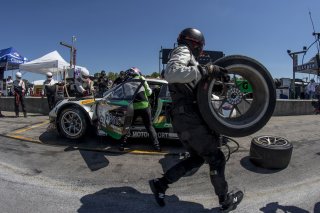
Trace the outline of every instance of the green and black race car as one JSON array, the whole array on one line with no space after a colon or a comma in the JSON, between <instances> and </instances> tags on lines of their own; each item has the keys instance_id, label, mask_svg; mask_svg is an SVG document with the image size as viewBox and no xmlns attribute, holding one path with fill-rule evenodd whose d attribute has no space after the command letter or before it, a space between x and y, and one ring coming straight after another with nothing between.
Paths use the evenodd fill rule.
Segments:
<instances>
[{"instance_id":1,"label":"green and black race car","mask_svg":"<svg viewBox=\"0 0 320 213\"><path fill-rule=\"evenodd\" d=\"M140 118L132 122L134 112L133 107L133 100L138 90L143 84L142 80L136 79L132 79L114 87L106 92L103 97L98 99L88 98L77 98L65 99L56 105L49 114L50 122L50 128L56 128L61 135L70 139L78 139L84 136L88 130L94 129L99 136L109 136L115 139L119 139L127 134L131 137L142 138L148 137L148 134ZM158 138L177 139L177 134L173 131L170 119L169 112L171 105L171 99L168 89L168 85L165 80L155 79L146 79L149 85L152 90L152 94L149 98L152 114L153 123L158 135Z\"/></svg>"}]
</instances>

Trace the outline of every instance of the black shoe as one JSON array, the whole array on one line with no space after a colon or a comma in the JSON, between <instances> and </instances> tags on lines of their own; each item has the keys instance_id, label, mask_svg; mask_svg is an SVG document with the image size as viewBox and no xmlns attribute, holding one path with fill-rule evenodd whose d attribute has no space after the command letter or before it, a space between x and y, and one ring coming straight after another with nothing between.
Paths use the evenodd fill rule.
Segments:
<instances>
[{"instance_id":1,"label":"black shoe","mask_svg":"<svg viewBox=\"0 0 320 213\"><path fill-rule=\"evenodd\" d=\"M226 200L220 203L220 211L223 213L227 213L231 211L236 209L238 204L241 202L244 196L244 195L242 191L238 191L234 193L229 193L227 196Z\"/></svg>"},{"instance_id":2,"label":"black shoe","mask_svg":"<svg viewBox=\"0 0 320 213\"><path fill-rule=\"evenodd\" d=\"M25 111L24 115L25 119L27 117L27 113Z\"/></svg>"},{"instance_id":3,"label":"black shoe","mask_svg":"<svg viewBox=\"0 0 320 213\"><path fill-rule=\"evenodd\" d=\"M19 114L16 114L15 117L18 118L19 116Z\"/></svg>"},{"instance_id":4,"label":"black shoe","mask_svg":"<svg viewBox=\"0 0 320 213\"><path fill-rule=\"evenodd\" d=\"M154 144L154 150L158 152L161 152L161 149L159 144Z\"/></svg>"},{"instance_id":5,"label":"black shoe","mask_svg":"<svg viewBox=\"0 0 320 213\"><path fill-rule=\"evenodd\" d=\"M123 145L125 144L120 144L119 149L119 151L124 151L125 146Z\"/></svg>"},{"instance_id":6,"label":"black shoe","mask_svg":"<svg viewBox=\"0 0 320 213\"><path fill-rule=\"evenodd\" d=\"M150 180L149 183L152 193L153 192L155 199L159 206L163 207L164 205L165 207L164 197L165 199L165 189L162 187L160 182L159 179L152 179L154 180Z\"/></svg>"},{"instance_id":7,"label":"black shoe","mask_svg":"<svg viewBox=\"0 0 320 213\"><path fill-rule=\"evenodd\" d=\"M6 117L4 115L0 113L0 117Z\"/></svg>"}]
</instances>

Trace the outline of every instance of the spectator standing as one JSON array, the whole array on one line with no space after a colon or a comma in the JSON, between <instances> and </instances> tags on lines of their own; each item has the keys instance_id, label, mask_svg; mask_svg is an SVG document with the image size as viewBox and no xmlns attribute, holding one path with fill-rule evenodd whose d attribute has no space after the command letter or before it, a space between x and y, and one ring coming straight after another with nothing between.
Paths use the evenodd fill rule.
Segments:
<instances>
[{"instance_id":1,"label":"spectator standing","mask_svg":"<svg viewBox=\"0 0 320 213\"><path fill-rule=\"evenodd\" d=\"M316 85L315 81L313 80L315 79L311 79L308 85L307 86L307 90L309 98L309 99L313 99L315 95Z\"/></svg>"},{"instance_id":2,"label":"spectator standing","mask_svg":"<svg viewBox=\"0 0 320 213\"><path fill-rule=\"evenodd\" d=\"M6 93L7 91L7 96L12 96L12 91L13 81L11 76L8 76L6 82L6 86L7 90Z\"/></svg>"}]
</instances>

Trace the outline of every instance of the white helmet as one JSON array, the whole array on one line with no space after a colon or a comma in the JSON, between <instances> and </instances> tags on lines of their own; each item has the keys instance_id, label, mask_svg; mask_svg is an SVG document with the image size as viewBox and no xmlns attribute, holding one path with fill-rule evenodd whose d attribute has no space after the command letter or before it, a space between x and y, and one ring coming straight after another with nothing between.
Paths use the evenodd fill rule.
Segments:
<instances>
[{"instance_id":1,"label":"white helmet","mask_svg":"<svg viewBox=\"0 0 320 213\"><path fill-rule=\"evenodd\" d=\"M51 72L47 72L46 75L48 79L51 79L53 75Z\"/></svg>"},{"instance_id":2,"label":"white helmet","mask_svg":"<svg viewBox=\"0 0 320 213\"><path fill-rule=\"evenodd\" d=\"M16 78L21 79L22 75L20 72L17 72L16 74Z\"/></svg>"},{"instance_id":3,"label":"white helmet","mask_svg":"<svg viewBox=\"0 0 320 213\"><path fill-rule=\"evenodd\" d=\"M83 81L88 81L89 77L89 71L84 69L81 69L81 74L80 72L81 76L80 76Z\"/></svg>"}]
</instances>

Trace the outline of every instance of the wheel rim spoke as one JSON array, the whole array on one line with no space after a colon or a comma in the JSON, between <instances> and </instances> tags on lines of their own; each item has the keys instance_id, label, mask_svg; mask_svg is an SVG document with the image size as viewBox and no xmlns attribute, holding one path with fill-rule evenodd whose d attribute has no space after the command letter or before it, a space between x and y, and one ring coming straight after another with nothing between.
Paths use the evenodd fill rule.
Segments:
<instances>
[{"instance_id":1,"label":"wheel rim spoke","mask_svg":"<svg viewBox=\"0 0 320 213\"><path fill-rule=\"evenodd\" d=\"M263 145L268 145L279 146L283 146L287 144L288 142L284 139L279 137L267 136L263 136L258 138L258 143L259 143Z\"/></svg>"},{"instance_id":2,"label":"wheel rim spoke","mask_svg":"<svg viewBox=\"0 0 320 213\"><path fill-rule=\"evenodd\" d=\"M241 115L242 115L242 114L237 104L236 106L235 104L234 108L236 111L237 112Z\"/></svg>"},{"instance_id":3,"label":"wheel rim spoke","mask_svg":"<svg viewBox=\"0 0 320 213\"><path fill-rule=\"evenodd\" d=\"M82 128L82 123L81 119L77 113L73 112L68 112L64 114L61 120L62 128L65 133L71 136L75 136L80 133L80 132Z\"/></svg>"}]
</instances>

